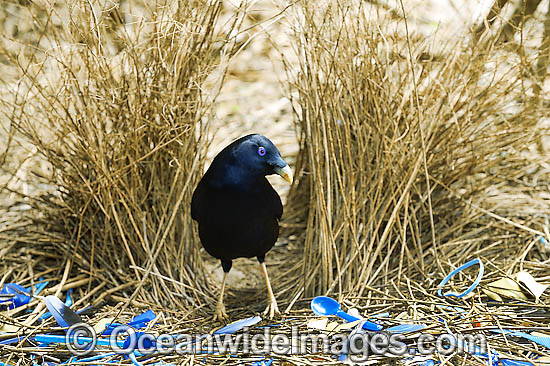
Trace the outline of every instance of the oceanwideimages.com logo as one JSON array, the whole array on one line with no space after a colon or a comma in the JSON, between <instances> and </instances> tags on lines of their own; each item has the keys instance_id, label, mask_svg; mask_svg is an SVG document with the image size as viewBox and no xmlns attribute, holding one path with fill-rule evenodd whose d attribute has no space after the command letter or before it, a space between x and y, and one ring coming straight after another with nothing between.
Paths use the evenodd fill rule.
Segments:
<instances>
[{"instance_id":1,"label":"oceanwideimages.com logo","mask_svg":"<svg viewBox=\"0 0 550 366\"><path fill-rule=\"evenodd\" d=\"M238 334L165 334L155 335L143 332L138 332L126 325L121 325L114 328L108 338L99 338L92 327L84 323L78 323L69 328L65 336L67 346L72 354L82 356L107 348L114 352L123 354L134 353L138 355L163 354L222 354L245 355L292 355L315 354L346 355L353 361L364 361L372 354L401 356L408 354L428 355L437 352L444 355L470 352L474 349L478 352L486 352L486 340L483 335L457 336L450 334L435 335L426 333L409 339L402 334L393 334L385 332L361 332L325 334L301 333L297 327L292 327L290 333L277 333L270 327L264 328L263 333L250 334L248 327Z\"/></svg>"}]
</instances>

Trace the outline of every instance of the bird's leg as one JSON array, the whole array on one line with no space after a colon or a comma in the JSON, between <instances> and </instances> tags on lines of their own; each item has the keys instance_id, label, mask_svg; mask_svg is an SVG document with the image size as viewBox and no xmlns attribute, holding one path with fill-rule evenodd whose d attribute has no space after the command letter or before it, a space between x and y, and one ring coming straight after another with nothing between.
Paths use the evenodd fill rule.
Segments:
<instances>
[{"instance_id":1,"label":"bird's leg","mask_svg":"<svg viewBox=\"0 0 550 366\"><path fill-rule=\"evenodd\" d=\"M268 304L263 314L263 315L268 317L270 319L280 316L280 314L275 297L273 293L268 274L266 266L264 261L258 258L260 262L263 274L265 279L267 290L268 300L267 298Z\"/></svg>"},{"instance_id":2,"label":"bird's leg","mask_svg":"<svg viewBox=\"0 0 550 366\"><path fill-rule=\"evenodd\" d=\"M228 273L224 272L223 277L222 284L221 288L216 307L216 309L214 317L214 321L225 321L229 319L228 315L226 314L225 307L223 300L224 291L226 278L227 274Z\"/></svg>"},{"instance_id":3,"label":"bird's leg","mask_svg":"<svg viewBox=\"0 0 550 366\"><path fill-rule=\"evenodd\" d=\"M219 321L224 322L230 319L226 313L224 302L223 299L224 291L225 287L226 277L231 267L231 263L222 262L223 271L224 271L222 283L217 303L214 317L214 321Z\"/></svg>"}]
</instances>

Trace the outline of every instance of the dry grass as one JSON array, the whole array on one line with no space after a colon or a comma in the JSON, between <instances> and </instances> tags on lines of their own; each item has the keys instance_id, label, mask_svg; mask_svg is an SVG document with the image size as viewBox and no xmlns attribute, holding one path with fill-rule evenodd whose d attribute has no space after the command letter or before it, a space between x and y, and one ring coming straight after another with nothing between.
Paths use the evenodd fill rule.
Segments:
<instances>
[{"instance_id":1,"label":"dry grass","mask_svg":"<svg viewBox=\"0 0 550 366\"><path fill-rule=\"evenodd\" d=\"M292 290L309 295L334 292L347 292L360 296L372 285L419 275L427 280L434 271L444 274L450 266L481 254L484 245L492 244L491 232L498 227L514 233L514 240L537 233L468 203L479 202L489 188L509 183L509 177L521 174L528 162L524 154L535 142L540 131L536 126L544 115L540 99L532 93L528 71L536 59L505 52L497 47L495 36L483 44L469 45L467 31L463 39L442 42L443 37L425 38L408 25L406 16L395 23L387 13L364 2L354 5L327 1L313 6L304 1L290 18L296 42L295 52L299 63L297 71L290 63L287 69L292 84L290 90L295 92L296 118L301 144L297 175L299 180L288 201L294 204L287 222L303 222L305 226L304 253L295 269L302 273L300 286ZM491 259L502 254L502 249L482 253Z\"/></svg>"},{"instance_id":2,"label":"dry grass","mask_svg":"<svg viewBox=\"0 0 550 366\"><path fill-rule=\"evenodd\" d=\"M69 261L73 267L114 286L139 280L135 300L153 303L202 303L208 282L202 272L191 218L187 206L202 170L208 143L206 132L212 104L218 93L229 60L238 48L237 36L246 8L231 9L231 15L222 17L222 3L217 1L159 2L148 7L121 9L96 2L74 0L49 7L38 4L26 6L25 11L36 21L40 36L14 53L5 52L6 57L19 69L20 81L12 87L16 95L3 106L13 125L48 161L52 172L45 180L59 189L57 197L41 198L42 221L49 224L46 231L60 233L63 240L51 240L51 250Z\"/></svg>"}]
</instances>

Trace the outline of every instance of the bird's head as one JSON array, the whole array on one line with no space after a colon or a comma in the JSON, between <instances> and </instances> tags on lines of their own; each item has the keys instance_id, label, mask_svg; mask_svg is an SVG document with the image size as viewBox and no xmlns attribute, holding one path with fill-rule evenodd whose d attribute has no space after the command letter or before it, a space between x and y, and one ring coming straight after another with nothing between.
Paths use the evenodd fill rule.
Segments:
<instances>
[{"instance_id":1,"label":"bird's head","mask_svg":"<svg viewBox=\"0 0 550 366\"><path fill-rule=\"evenodd\" d=\"M278 174L291 184L293 179L292 171L287 163L283 159L278 149L267 137L257 134L241 137L234 146L233 155L236 161L252 174L267 175Z\"/></svg>"},{"instance_id":2,"label":"bird's head","mask_svg":"<svg viewBox=\"0 0 550 366\"><path fill-rule=\"evenodd\" d=\"M217 163L226 167L225 172L225 178L234 183L242 183L243 181L262 176L277 174L292 184L293 178L292 171L289 166L283 159L278 149L267 137L257 134L252 134L240 138L232 143L219 153L215 160L219 160Z\"/></svg>"}]
</instances>

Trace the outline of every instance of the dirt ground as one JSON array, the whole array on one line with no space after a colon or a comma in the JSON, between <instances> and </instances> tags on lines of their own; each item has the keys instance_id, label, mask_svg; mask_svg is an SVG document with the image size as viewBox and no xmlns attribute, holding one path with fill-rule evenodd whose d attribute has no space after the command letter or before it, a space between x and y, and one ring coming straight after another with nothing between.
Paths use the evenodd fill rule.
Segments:
<instances>
[{"instance_id":1,"label":"dirt ground","mask_svg":"<svg viewBox=\"0 0 550 366\"><path fill-rule=\"evenodd\" d=\"M249 31L249 43L232 61L227 78L214 109L214 116L209 129L212 141L209 155L210 159L228 143L244 134L259 133L268 136L279 148L283 156L292 166L299 148L294 127L294 118L291 103L281 81L285 76L281 53L289 60L296 57L289 41L290 26L289 19L278 15L282 5L279 1L262 0L256 2L251 16L254 22L262 21L259 26ZM457 37L487 12L491 1L411 0L403 2L412 23L416 23L421 36L433 44ZM13 192L23 192L31 196L54 188L35 183L33 176L50 169L26 144L15 144L10 151L0 173L0 185L9 188L0 192L0 228L10 224L10 217L17 217L30 208ZM253 290L261 297L265 290L260 270L255 260L241 259L235 261L228 278L228 291L230 299L234 290ZM17 22L19 7L13 5L4 7L0 12L0 23L4 32L11 34L16 32L23 33L29 29ZM17 80L10 76L10 69L4 65L3 85L0 95L7 99ZM280 243L274 254L267 256L268 268L274 268L284 257L284 243ZM279 176L269 178L285 202L289 187ZM209 270L213 276L221 280L222 272L218 262L203 253ZM389 1L387 7L401 13L400 1ZM8 125L6 118L2 118L4 130ZM5 146L5 137L0 136L0 142Z\"/></svg>"}]
</instances>

